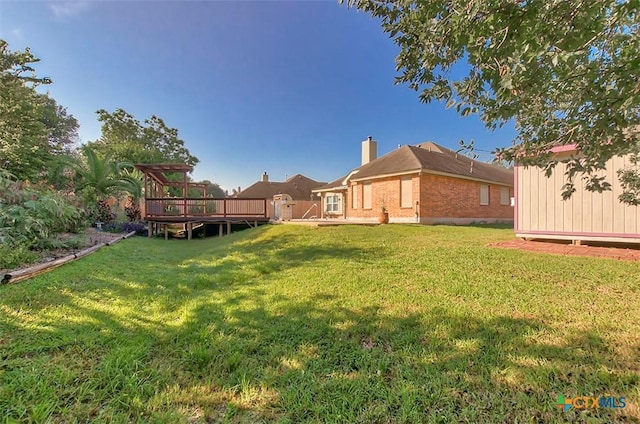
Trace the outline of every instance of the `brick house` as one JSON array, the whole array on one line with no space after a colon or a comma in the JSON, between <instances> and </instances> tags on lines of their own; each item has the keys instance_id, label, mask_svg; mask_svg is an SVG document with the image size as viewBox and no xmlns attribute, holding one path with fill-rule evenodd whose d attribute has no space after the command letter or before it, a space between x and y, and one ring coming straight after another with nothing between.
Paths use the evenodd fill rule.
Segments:
<instances>
[{"instance_id":1,"label":"brick house","mask_svg":"<svg viewBox=\"0 0 640 424\"><path fill-rule=\"evenodd\" d=\"M337 180L313 190L321 199L323 217L377 221L383 207L388 212L389 222L433 224L467 224L477 222L495 223L500 222L512 223L514 215L511 199L513 195L513 171L497 166L471 159L432 142L427 142L417 145L406 145L377 158L377 143L370 137L362 144L362 165Z\"/></svg>"},{"instance_id":2,"label":"brick house","mask_svg":"<svg viewBox=\"0 0 640 424\"><path fill-rule=\"evenodd\" d=\"M267 199L267 214L269 218L278 220L298 219L303 217L320 216L320 202L312 195L312 189L327 184L324 182L319 182L300 174L296 174L288 178L284 182L269 181L269 176L265 171L260 180L243 190L238 189L238 192L232 197L241 198L256 198Z\"/></svg>"}]
</instances>

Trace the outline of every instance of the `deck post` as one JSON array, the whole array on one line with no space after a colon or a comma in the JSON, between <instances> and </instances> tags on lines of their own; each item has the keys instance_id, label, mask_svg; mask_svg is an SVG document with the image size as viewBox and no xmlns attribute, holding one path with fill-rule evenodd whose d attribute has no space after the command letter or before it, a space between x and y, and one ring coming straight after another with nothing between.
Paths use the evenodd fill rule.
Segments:
<instances>
[{"instance_id":1,"label":"deck post","mask_svg":"<svg viewBox=\"0 0 640 424\"><path fill-rule=\"evenodd\" d=\"M187 217L187 206L188 186L187 174L186 171L183 175L184 182L183 191L183 216Z\"/></svg>"},{"instance_id":2,"label":"deck post","mask_svg":"<svg viewBox=\"0 0 640 424\"><path fill-rule=\"evenodd\" d=\"M191 222L190 221L187 225L187 228L188 240L191 240L192 238L193 223Z\"/></svg>"},{"instance_id":3,"label":"deck post","mask_svg":"<svg viewBox=\"0 0 640 424\"><path fill-rule=\"evenodd\" d=\"M219 223L219 237L222 237L223 235L223 224L221 223Z\"/></svg>"},{"instance_id":4,"label":"deck post","mask_svg":"<svg viewBox=\"0 0 640 424\"><path fill-rule=\"evenodd\" d=\"M229 221L227 221L227 233L226 233L227 235L231 234L231 222Z\"/></svg>"},{"instance_id":5,"label":"deck post","mask_svg":"<svg viewBox=\"0 0 640 424\"><path fill-rule=\"evenodd\" d=\"M165 240L168 240L168 226L166 223L162 225L164 225L164 234Z\"/></svg>"}]
</instances>

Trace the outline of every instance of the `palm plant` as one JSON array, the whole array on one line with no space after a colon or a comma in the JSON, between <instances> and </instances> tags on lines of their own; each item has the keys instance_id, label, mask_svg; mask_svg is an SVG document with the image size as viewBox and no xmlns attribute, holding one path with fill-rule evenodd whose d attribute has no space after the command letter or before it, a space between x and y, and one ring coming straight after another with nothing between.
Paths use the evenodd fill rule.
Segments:
<instances>
[{"instance_id":1,"label":"palm plant","mask_svg":"<svg viewBox=\"0 0 640 424\"><path fill-rule=\"evenodd\" d=\"M131 164L112 161L110 155L103 157L99 157L93 149L86 147L82 150L86 160L83 165L74 169L79 179L76 188L87 196L90 200L102 200L111 195L115 195L130 188L130 181L123 178L120 172L127 166L132 166Z\"/></svg>"},{"instance_id":2,"label":"palm plant","mask_svg":"<svg viewBox=\"0 0 640 424\"><path fill-rule=\"evenodd\" d=\"M125 168L121 174L121 178L125 185L124 189L130 196L130 197L125 205L125 212L130 221L134 222L141 220L141 215L140 200L143 194L143 173L134 168Z\"/></svg>"},{"instance_id":3,"label":"palm plant","mask_svg":"<svg viewBox=\"0 0 640 424\"><path fill-rule=\"evenodd\" d=\"M125 162L117 162L111 159L111 154L101 158L90 146L83 146L82 151L82 156L68 156L61 160L59 166L55 167L56 173L65 173L72 181L75 192L81 196L97 219L104 222L111 220L104 217L112 217L106 199L111 196L118 197L128 192L136 201L142 196L142 184L140 175L135 172L132 164Z\"/></svg>"}]
</instances>

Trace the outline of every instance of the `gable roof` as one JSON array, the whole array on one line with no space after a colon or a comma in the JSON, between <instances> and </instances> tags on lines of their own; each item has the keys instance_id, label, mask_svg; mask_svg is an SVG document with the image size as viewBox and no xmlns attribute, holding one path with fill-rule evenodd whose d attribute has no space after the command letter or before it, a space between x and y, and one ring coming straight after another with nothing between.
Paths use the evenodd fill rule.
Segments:
<instances>
[{"instance_id":1,"label":"gable roof","mask_svg":"<svg viewBox=\"0 0 640 424\"><path fill-rule=\"evenodd\" d=\"M482 181L509 186L513 186L513 170L506 169L501 167L472 159L432 142L425 142L417 145L406 145L392 151L370 162L355 169L351 173L350 181L361 181L395 175L409 174L423 172L449 175L455 177ZM313 191L334 189L343 186L348 175Z\"/></svg>"},{"instance_id":2,"label":"gable roof","mask_svg":"<svg viewBox=\"0 0 640 424\"><path fill-rule=\"evenodd\" d=\"M332 191L336 189L341 188L346 190L346 181L350 175L352 175L356 169L350 173L339 178L331 182L315 188L311 191L315 192L328 191Z\"/></svg>"},{"instance_id":3,"label":"gable roof","mask_svg":"<svg viewBox=\"0 0 640 424\"><path fill-rule=\"evenodd\" d=\"M281 194L289 194L293 200L312 200L312 189L320 186L326 184L325 182L319 182L300 174L295 174L284 182L280 182L258 181L235 195L236 198L261 198L272 199L274 195Z\"/></svg>"}]
</instances>

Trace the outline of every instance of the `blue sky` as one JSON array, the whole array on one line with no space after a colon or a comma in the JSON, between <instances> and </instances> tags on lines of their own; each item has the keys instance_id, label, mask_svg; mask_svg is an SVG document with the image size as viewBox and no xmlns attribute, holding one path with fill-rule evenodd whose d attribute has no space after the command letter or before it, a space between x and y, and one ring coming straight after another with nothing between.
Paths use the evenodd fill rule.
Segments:
<instances>
[{"instance_id":1,"label":"blue sky","mask_svg":"<svg viewBox=\"0 0 640 424\"><path fill-rule=\"evenodd\" d=\"M514 135L512 127L489 133L477 117L461 118L440 103L420 104L417 93L404 86L394 86L396 46L382 31L379 22L368 15L341 5L335 0L301 1L52 1L0 0L0 35L14 51L28 47L42 60L37 66L37 75L50 77L55 82L46 89L79 120L81 141L93 141L101 135L95 110L123 108L141 121L153 115L163 118L168 126L177 128L188 149L201 160L192 175L197 180L210 179L226 189L253 184L265 170L275 182L299 172L317 180L332 181L360 163L361 141L370 135L377 140L380 155L402 144L416 144L429 139L456 150L460 139L473 140L480 154L509 144ZM487 153L479 158L491 159Z\"/></svg>"}]
</instances>

